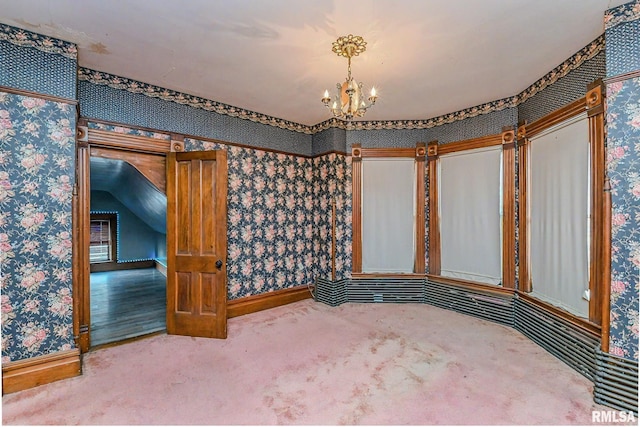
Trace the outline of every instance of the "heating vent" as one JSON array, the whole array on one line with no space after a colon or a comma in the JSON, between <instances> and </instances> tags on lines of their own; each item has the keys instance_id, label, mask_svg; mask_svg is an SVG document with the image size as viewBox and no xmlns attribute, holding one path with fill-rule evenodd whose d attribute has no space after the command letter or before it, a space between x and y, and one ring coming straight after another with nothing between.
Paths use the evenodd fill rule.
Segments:
<instances>
[{"instance_id":1,"label":"heating vent","mask_svg":"<svg viewBox=\"0 0 640 427\"><path fill-rule=\"evenodd\" d=\"M509 326L513 326L513 316L514 310L513 301L513 297L509 295L502 296L497 294L464 288L453 285L440 283L429 280L427 280L425 290L425 302L432 305L503 324Z\"/></svg>"},{"instance_id":2,"label":"heating vent","mask_svg":"<svg viewBox=\"0 0 640 427\"><path fill-rule=\"evenodd\" d=\"M357 303L424 303L424 284L425 282L423 278L379 278L353 278L347 285L347 301Z\"/></svg>"},{"instance_id":3,"label":"heating vent","mask_svg":"<svg viewBox=\"0 0 640 427\"><path fill-rule=\"evenodd\" d=\"M597 368L595 380L594 398L595 402L620 410L633 411L637 417L638 411L638 362L621 358L602 352L598 350L596 357Z\"/></svg>"},{"instance_id":4,"label":"heating vent","mask_svg":"<svg viewBox=\"0 0 640 427\"><path fill-rule=\"evenodd\" d=\"M347 294L346 285L349 279L344 279L334 282L328 279L317 278L315 286L315 300L334 307L347 302Z\"/></svg>"},{"instance_id":5,"label":"heating vent","mask_svg":"<svg viewBox=\"0 0 640 427\"><path fill-rule=\"evenodd\" d=\"M596 363L596 351L599 346L599 340L581 329L517 297L515 301L515 329L519 331L591 381L595 381Z\"/></svg>"}]
</instances>

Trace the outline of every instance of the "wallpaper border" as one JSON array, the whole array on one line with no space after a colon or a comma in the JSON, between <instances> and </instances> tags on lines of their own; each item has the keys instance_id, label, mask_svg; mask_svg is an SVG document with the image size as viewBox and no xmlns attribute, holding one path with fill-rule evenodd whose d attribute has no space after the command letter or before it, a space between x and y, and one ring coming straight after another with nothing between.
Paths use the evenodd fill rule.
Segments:
<instances>
[{"instance_id":1,"label":"wallpaper border","mask_svg":"<svg viewBox=\"0 0 640 427\"><path fill-rule=\"evenodd\" d=\"M330 128L337 128L347 130L399 130L403 129L412 130L426 129L517 106L565 76L605 49L605 39L603 34L542 77L519 94L468 108L455 112L424 120L361 121L353 122L347 122L333 118L312 126L305 125L202 98L103 72L82 67L78 71L78 79L99 85L105 85L113 88L119 89L214 112L292 131L308 134L314 134Z\"/></svg>"},{"instance_id":2,"label":"wallpaper border","mask_svg":"<svg viewBox=\"0 0 640 427\"><path fill-rule=\"evenodd\" d=\"M164 88L103 72L82 67L78 68L78 79L99 85L105 85L113 88L164 100L229 116L247 120L292 131L309 134L313 133L311 127L290 121L273 117L263 114L207 99Z\"/></svg>"},{"instance_id":3,"label":"wallpaper border","mask_svg":"<svg viewBox=\"0 0 640 427\"><path fill-rule=\"evenodd\" d=\"M636 0L611 9L610 9L605 12L604 21L605 31L622 23L629 22L640 19L640 0Z\"/></svg>"},{"instance_id":4,"label":"wallpaper border","mask_svg":"<svg viewBox=\"0 0 640 427\"><path fill-rule=\"evenodd\" d=\"M0 23L0 40L22 47L30 47L47 53L60 55L72 59L77 60L78 53L76 44L68 42L55 38L42 35L26 30Z\"/></svg>"}]
</instances>

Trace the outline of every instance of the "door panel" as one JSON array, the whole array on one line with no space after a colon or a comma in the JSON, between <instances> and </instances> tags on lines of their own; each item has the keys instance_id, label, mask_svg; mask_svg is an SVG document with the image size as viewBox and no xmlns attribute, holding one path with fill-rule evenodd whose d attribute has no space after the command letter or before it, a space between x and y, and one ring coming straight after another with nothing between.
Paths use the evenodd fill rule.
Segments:
<instances>
[{"instance_id":1,"label":"door panel","mask_svg":"<svg viewBox=\"0 0 640 427\"><path fill-rule=\"evenodd\" d=\"M167 220L168 226L167 321L167 333L172 334L219 338L226 338L226 312L227 296L226 265L226 214L227 180L226 151L208 151L204 152L170 153L167 160ZM219 260L222 264L220 268L215 265Z\"/></svg>"}]
</instances>

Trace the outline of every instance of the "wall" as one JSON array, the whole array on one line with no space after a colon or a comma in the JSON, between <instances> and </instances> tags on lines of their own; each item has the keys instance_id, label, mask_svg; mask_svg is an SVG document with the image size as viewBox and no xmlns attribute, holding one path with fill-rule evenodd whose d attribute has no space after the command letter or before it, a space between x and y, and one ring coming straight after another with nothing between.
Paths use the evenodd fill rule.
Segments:
<instances>
[{"instance_id":1,"label":"wall","mask_svg":"<svg viewBox=\"0 0 640 427\"><path fill-rule=\"evenodd\" d=\"M304 157L187 138L185 144L185 151L226 150L228 154L228 205L227 242L228 254L227 265L228 287L228 298L233 299L313 282L313 277L317 273L313 255L313 242L315 218L314 183L311 159Z\"/></svg>"},{"instance_id":2,"label":"wall","mask_svg":"<svg viewBox=\"0 0 640 427\"><path fill-rule=\"evenodd\" d=\"M612 236L610 353L638 362L640 270L640 173L640 75L640 1L635 1L607 11L605 18L606 29L607 79L607 111L606 115L608 175L610 179L612 204Z\"/></svg>"},{"instance_id":3,"label":"wall","mask_svg":"<svg viewBox=\"0 0 640 427\"><path fill-rule=\"evenodd\" d=\"M229 249L230 299L309 282L316 275L330 277L331 223L331 202L336 200L337 279L351 276L351 176L350 157L326 152L348 152L355 141L367 147L414 147L416 142L438 141L444 143L497 133L523 119L532 120L584 93L584 83L602 75L603 39L596 40L518 95L427 120L344 123L332 120L310 127L87 69L79 69L78 97L82 116L163 131L147 133L166 136L167 131L250 146L246 149L188 137L187 150L223 148L230 152ZM39 242L43 261L24 252L24 241L15 231L22 226L9 220L19 214L15 193L24 198L29 178L13 158L25 155L37 163L44 157L47 170L71 177L73 168L73 148L49 143L58 133L46 136L42 131L53 123L69 120L62 133L76 126L73 108L65 109L47 100L37 112L19 111L23 100L3 94L3 157L3 212L15 212L14 216L5 216L0 226L3 239L3 334L3 359L16 360L72 345L69 312L61 319L42 305L33 316L24 304L30 295L14 278L15 265L28 265L31 259L36 268L47 269L42 284L52 296L70 289L70 256L59 260L54 241ZM74 45L3 26L0 30L1 57L0 84L73 99L76 92L76 53ZM606 71L610 75L622 69L637 69L636 47L623 46L622 41L637 40L637 24L628 25L637 8L637 2L610 20L606 33L607 43ZM618 297L612 294L612 317L616 325L611 339L624 355L637 358L637 296L631 280ZM53 235L69 232L70 201L53 207L42 191L32 203L54 229ZM614 277L623 277L637 261L637 238L622 238L618 231L613 238L626 253L625 266L614 264ZM24 154L15 150L29 146L25 122L14 120L15 114L32 114L40 126L40 136L29 140L36 151ZM635 217L636 199L614 199L614 211L631 219ZM630 164L610 162L610 170L624 175L628 186L632 181ZM40 329L47 335L36 347L18 343L26 337L41 336ZM263 265L263 253L279 255L267 258L268 265ZM622 95L636 90L623 85ZM630 133L635 125L624 124ZM68 197L71 185L62 192ZM282 151L292 154L279 154L268 150ZM10 136L9 125L16 133Z\"/></svg>"},{"instance_id":4,"label":"wall","mask_svg":"<svg viewBox=\"0 0 640 427\"><path fill-rule=\"evenodd\" d=\"M111 212L118 212L118 235L117 258L117 262L152 260L158 257L164 257L158 251L160 242L166 241L166 234L162 234L155 231L118 200L111 193L104 191L91 191L91 204L90 209L92 213Z\"/></svg>"},{"instance_id":5,"label":"wall","mask_svg":"<svg viewBox=\"0 0 640 427\"><path fill-rule=\"evenodd\" d=\"M304 155L312 155L312 135L304 132L309 132L309 127L196 97L97 71L81 68L78 75L79 79L78 93L80 104L80 112L83 117L98 119L153 129L221 140L234 143Z\"/></svg>"},{"instance_id":6,"label":"wall","mask_svg":"<svg viewBox=\"0 0 640 427\"><path fill-rule=\"evenodd\" d=\"M2 363L14 361L74 348L72 325L71 204L74 175L75 141L75 89L76 49L75 45L25 32L6 26L0 26L0 85L35 92L45 96L28 96L0 91L0 277L2 292ZM49 94L61 99L48 98Z\"/></svg>"}]
</instances>

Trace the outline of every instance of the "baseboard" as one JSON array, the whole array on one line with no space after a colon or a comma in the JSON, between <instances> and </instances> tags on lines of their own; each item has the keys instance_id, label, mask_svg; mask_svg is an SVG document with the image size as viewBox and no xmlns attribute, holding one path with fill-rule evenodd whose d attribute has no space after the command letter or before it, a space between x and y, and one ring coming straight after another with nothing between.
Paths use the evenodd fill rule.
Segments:
<instances>
[{"instance_id":1,"label":"baseboard","mask_svg":"<svg viewBox=\"0 0 640 427\"><path fill-rule=\"evenodd\" d=\"M156 260L155 263L155 267L157 271L161 273L164 277L167 277L167 269L166 265L164 265Z\"/></svg>"},{"instance_id":2,"label":"baseboard","mask_svg":"<svg viewBox=\"0 0 640 427\"><path fill-rule=\"evenodd\" d=\"M97 272L111 271L124 270L139 269L148 268L154 268L156 263L154 260L145 260L141 261L123 262L117 263L119 262L94 263L90 264L90 273Z\"/></svg>"},{"instance_id":3,"label":"baseboard","mask_svg":"<svg viewBox=\"0 0 640 427\"><path fill-rule=\"evenodd\" d=\"M311 297L311 293L307 285L302 285L294 287L252 296L237 299L229 301L227 305L227 317L231 318L268 309L288 304L306 299Z\"/></svg>"},{"instance_id":4,"label":"baseboard","mask_svg":"<svg viewBox=\"0 0 640 427\"><path fill-rule=\"evenodd\" d=\"M56 381L81 375L81 366L80 353L78 349L63 351L13 362L9 362L2 365L2 382L3 394L12 393Z\"/></svg>"}]
</instances>

